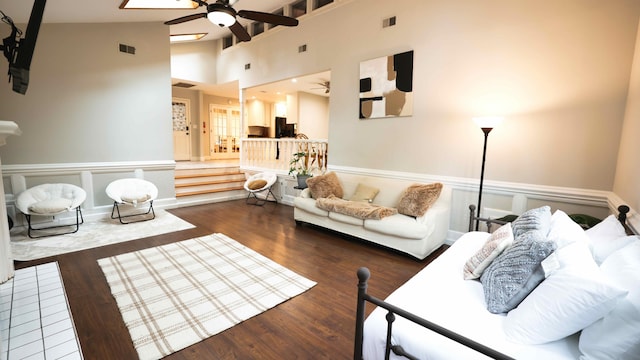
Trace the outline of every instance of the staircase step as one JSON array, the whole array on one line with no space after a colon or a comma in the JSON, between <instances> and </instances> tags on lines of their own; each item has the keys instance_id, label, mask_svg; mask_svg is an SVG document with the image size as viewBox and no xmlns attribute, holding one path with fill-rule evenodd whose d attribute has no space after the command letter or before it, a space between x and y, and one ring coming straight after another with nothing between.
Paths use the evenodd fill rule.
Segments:
<instances>
[{"instance_id":1,"label":"staircase step","mask_svg":"<svg viewBox=\"0 0 640 360\"><path fill-rule=\"evenodd\" d=\"M215 189L210 189L192 190L181 192L177 192L176 190L176 197L192 196L193 195L211 194L225 192L233 191L244 190L244 186L241 186L237 187L230 187Z\"/></svg>"},{"instance_id":2,"label":"staircase step","mask_svg":"<svg viewBox=\"0 0 640 360\"><path fill-rule=\"evenodd\" d=\"M212 185L229 184L242 187L244 185L245 179L233 180L227 180L229 179L221 180L212 180L194 181L198 179L190 179L191 181L175 181L175 187L178 188L190 187L208 185Z\"/></svg>"},{"instance_id":3,"label":"staircase step","mask_svg":"<svg viewBox=\"0 0 640 360\"><path fill-rule=\"evenodd\" d=\"M209 194L219 198L221 194L228 193L222 197L232 196L244 195L244 183L246 179L245 173L241 171L238 166L226 166L210 167L191 167L175 170L174 177L176 197L200 196Z\"/></svg>"},{"instance_id":4,"label":"staircase step","mask_svg":"<svg viewBox=\"0 0 640 360\"><path fill-rule=\"evenodd\" d=\"M229 167L225 168L207 168L185 169L175 170L175 177L178 178L192 177L209 176L223 176L240 175L244 175L244 173L240 171L238 167Z\"/></svg>"}]
</instances>

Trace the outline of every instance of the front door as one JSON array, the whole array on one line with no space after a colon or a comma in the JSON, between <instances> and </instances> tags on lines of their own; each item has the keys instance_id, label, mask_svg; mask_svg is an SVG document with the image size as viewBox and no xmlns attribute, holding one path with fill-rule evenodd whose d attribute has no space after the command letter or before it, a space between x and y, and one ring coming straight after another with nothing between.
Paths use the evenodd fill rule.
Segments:
<instances>
[{"instance_id":1,"label":"front door","mask_svg":"<svg viewBox=\"0 0 640 360\"><path fill-rule=\"evenodd\" d=\"M210 153L212 159L235 159L239 158L240 150L241 123L240 108L229 108L211 104L210 107Z\"/></svg>"},{"instance_id":2,"label":"front door","mask_svg":"<svg viewBox=\"0 0 640 360\"><path fill-rule=\"evenodd\" d=\"M174 144L174 160L179 161L189 161L191 158L191 147L189 127L190 127L189 100L187 99L172 98L172 103L173 136Z\"/></svg>"}]
</instances>

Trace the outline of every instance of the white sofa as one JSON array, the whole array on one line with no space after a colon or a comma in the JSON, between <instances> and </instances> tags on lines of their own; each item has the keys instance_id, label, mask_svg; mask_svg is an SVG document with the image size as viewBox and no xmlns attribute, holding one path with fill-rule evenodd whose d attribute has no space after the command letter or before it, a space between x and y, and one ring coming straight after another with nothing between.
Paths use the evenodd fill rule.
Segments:
<instances>
[{"instance_id":1,"label":"white sofa","mask_svg":"<svg viewBox=\"0 0 640 360\"><path fill-rule=\"evenodd\" d=\"M379 220L371 219L361 219L336 212L325 211L316 206L316 199L312 198L310 190L305 188L294 200L294 218L297 224L304 223L312 224L363 239L407 254L418 259L423 259L443 244L448 233L450 216L451 200L451 188L443 186L440 196L423 216L415 217L398 214L385 217ZM343 199L350 199L359 183L380 189L380 191L371 203L392 208L396 207L405 189L417 181L340 173L336 173L344 191Z\"/></svg>"}]
</instances>

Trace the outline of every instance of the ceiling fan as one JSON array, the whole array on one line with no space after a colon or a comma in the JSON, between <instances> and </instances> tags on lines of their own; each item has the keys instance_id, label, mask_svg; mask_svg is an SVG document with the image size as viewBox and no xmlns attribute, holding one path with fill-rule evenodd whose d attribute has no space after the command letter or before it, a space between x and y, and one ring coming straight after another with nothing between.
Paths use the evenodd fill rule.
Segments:
<instances>
[{"instance_id":1,"label":"ceiling fan","mask_svg":"<svg viewBox=\"0 0 640 360\"><path fill-rule=\"evenodd\" d=\"M201 6L205 6L208 12L189 15L164 22L165 25L172 25L207 17L213 23L222 27L228 27L237 38L241 41L250 41L251 37L244 27L237 21L236 16L251 20L268 23L275 25L294 26L298 26L298 20L294 18L286 16L256 11L244 10L237 11L229 4L229 0L218 0L214 3L210 4L202 0L191 0Z\"/></svg>"},{"instance_id":2,"label":"ceiling fan","mask_svg":"<svg viewBox=\"0 0 640 360\"><path fill-rule=\"evenodd\" d=\"M327 94L330 92L330 81L326 80L323 80L323 81L315 83L314 84L322 86L321 88L311 88L311 90L325 89L324 93Z\"/></svg>"}]
</instances>

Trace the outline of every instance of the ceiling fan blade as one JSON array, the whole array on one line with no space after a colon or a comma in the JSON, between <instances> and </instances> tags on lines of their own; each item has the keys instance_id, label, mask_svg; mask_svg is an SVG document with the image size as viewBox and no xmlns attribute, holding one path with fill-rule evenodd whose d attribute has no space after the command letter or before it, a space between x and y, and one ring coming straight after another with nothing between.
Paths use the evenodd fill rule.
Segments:
<instances>
[{"instance_id":1,"label":"ceiling fan blade","mask_svg":"<svg viewBox=\"0 0 640 360\"><path fill-rule=\"evenodd\" d=\"M293 26L297 26L299 23L297 19L286 16L262 12L246 10L241 10L237 12L238 16L248 19L256 21L269 23L274 25Z\"/></svg>"},{"instance_id":2,"label":"ceiling fan blade","mask_svg":"<svg viewBox=\"0 0 640 360\"><path fill-rule=\"evenodd\" d=\"M164 24L167 25L173 25L186 22L189 21L207 17L207 13L197 13L199 14L194 14L185 16L171 20L165 22Z\"/></svg>"},{"instance_id":3,"label":"ceiling fan blade","mask_svg":"<svg viewBox=\"0 0 640 360\"><path fill-rule=\"evenodd\" d=\"M241 41L247 41L247 42L251 40L251 37L243 26L237 21L233 24L229 28L236 37Z\"/></svg>"}]
</instances>

